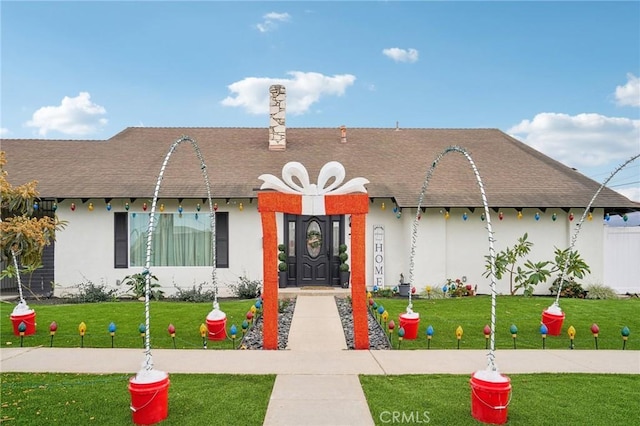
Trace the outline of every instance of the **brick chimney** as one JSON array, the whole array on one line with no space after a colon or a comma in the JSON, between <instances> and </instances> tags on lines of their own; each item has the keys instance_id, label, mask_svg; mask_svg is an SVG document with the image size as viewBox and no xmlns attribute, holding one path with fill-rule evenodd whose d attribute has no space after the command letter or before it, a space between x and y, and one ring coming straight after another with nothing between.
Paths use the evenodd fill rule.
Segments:
<instances>
[{"instance_id":1,"label":"brick chimney","mask_svg":"<svg viewBox=\"0 0 640 426\"><path fill-rule=\"evenodd\" d=\"M269 123L269 150L278 151L286 150L286 128L285 123L286 101L286 88L282 85L272 85L269 89L270 96L269 103L270 122Z\"/></svg>"}]
</instances>

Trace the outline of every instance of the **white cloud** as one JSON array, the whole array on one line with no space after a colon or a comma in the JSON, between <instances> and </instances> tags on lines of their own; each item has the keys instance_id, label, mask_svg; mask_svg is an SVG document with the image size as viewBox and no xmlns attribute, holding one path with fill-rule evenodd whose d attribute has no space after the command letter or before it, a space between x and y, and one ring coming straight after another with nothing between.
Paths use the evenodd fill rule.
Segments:
<instances>
[{"instance_id":1,"label":"white cloud","mask_svg":"<svg viewBox=\"0 0 640 426\"><path fill-rule=\"evenodd\" d=\"M631 200L638 202L640 202L640 187L628 187L630 188L625 188L617 189L615 190L625 196Z\"/></svg>"},{"instance_id":2,"label":"white cloud","mask_svg":"<svg viewBox=\"0 0 640 426\"><path fill-rule=\"evenodd\" d=\"M80 92L78 96L74 98L65 96L62 100L60 106L46 106L41 108L34 112L31 120L26 123L27 126L38 128L38 135L45 136L50 131L56 131L70 135L86 135L95 132L102 126L107 125L108 119L101 117L106 114L106 109L99 105L92 103L88 92Z\"/></svg>"},{"instance_id":3,"label":"white cloud","mask_svg":"<svg viewBox=\"0 0 640 426\"><path fill-rule=\"evenodd\" d=\"M396 62L406 62L413 63L417 61L419 56L419 52L415 49L411 48L407 49L403 49L395 47L393 48L389 48L383 49L382 53Z\"/></svg>"},{"instance_id":4,"label":"white cloud","mask_svg":"<svg viewBox=\"0 0 640 426\"><path fill-rule=\"evenodd\" d=\"M329 76L314 72L291 71L286 73L292 77L288 79L281 79L261 77L249 77L231 84L227 87L236 96L229 96L220 102L223 106L241 107L251 114L268 114L269 96L269 86L276 84L285 85L287 94L286 103L287 112L293 114L302 114L308 111L313 104L319 101L322 96L342 96L348 87L354 83L356 77L348 74Z\"/></svg>"},{"instance_id":5,"label":"white cloud","mask_svg":"<svg viewBox=\"0 0 640 426\"><path fill-rule=\"evenodd\" d=\"M4 128L0 128L0 136L6 136L10 134L10 133L9 129L2 127Z\"/></svg>"},{"instance_id":6,"label":"white cloud","mask_svg":"<svg viewBox=\"0 0 640 426\"><path fill-rule=\"evenodd\" d=\"M640 120L634 120L627 118L609 117L592 113L585 113L572 116L560 113L539 113L531 120L524 120L511 128L507 132L527 144L549 156L571 167L592 167L606 164L612 161L623 161L638 153L640 136Z\"/></svg>"},{"instance_id":7,"label":"white cloud","mask_svg":"<svg viewBox=\"0 0 640 426\"><path fill-rule=\"evenodd\" d=\"M637 107L640 106L640 78L633 75L630 72L627 76L627 83L623 86L617 86L615 92L616 103L621 106L633 106Z\"/></svg>"},{"instance_id":8,"label":"white cloud","mask_svg":"<svg viewBox=\"0 0 640 426\"><path fill-rule=\"evenodd\" d=\"M291 16L287 13L270 12L264 15L261 23L256 24L256 28L263 33L273 30L278 27L278 22L287 22L291 20Z\"/></svg>"}]
</instances>

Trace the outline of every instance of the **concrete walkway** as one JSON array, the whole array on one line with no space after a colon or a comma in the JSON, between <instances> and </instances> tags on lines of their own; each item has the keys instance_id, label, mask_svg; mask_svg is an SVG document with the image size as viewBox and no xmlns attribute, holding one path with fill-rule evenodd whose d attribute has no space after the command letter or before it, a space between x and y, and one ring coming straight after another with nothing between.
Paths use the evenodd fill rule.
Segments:
<instances>
[{"instance_id":1,"label":"concrete walkway","mask_svg":"<svg viewBox=\"0 0 640 426\"><path fill-rule=\"evenodd\" d=\"M370 425L374 424L362 389L357 374L338 374L327 367L326 372L317 371L305 373L277 374L264 422L264 426L297 425ZM343 329L335 301L333 296L299 295L296 300L296 305L289 333L287 349L295 353L304 353L320 357L317 362L322 367L325 356L329 362L330 354L347 350Z\"/></svg>"},{"instance_id":2,"label":"concrete walkway","mask_svg":"<svg viewBox=\"0 0 640 426\"><path fill-rule=\"evenodd\" d=\"M358 374L377 375L421 374L445 373L471 375L475 371L487 368L486 350L463 350L359 351L347 350L338 312L332 294L299 292L290 331L287 351L247 351L154 349L152 353L155 368L170 373L277 374L264 425L370 425L374 424L358 379ZM0 351L0 371L9 372L127 373L133 374L140 369L144 356L142 349L53 348L43 347L13 348L2 347ZM547 372L570 373L603 373L640 374L640 351L602 350L501 350L496 352L496 361L501 373L509 374Z\"/></svg>"}]
</instances>

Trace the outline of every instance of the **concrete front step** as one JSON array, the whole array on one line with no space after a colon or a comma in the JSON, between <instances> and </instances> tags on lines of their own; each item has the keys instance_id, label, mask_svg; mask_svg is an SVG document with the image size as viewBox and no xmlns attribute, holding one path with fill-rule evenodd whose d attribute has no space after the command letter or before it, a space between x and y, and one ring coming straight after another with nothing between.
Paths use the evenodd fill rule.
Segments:
<instances>
[{"instance_id":1,"label":"concrete front step","mask_svg":"<svg viewBox=\"0 0 640 426\"><path fill-rule=\"evenodd\" d=\"M300 295L309 296L323 296L346 297L351 296L351 289L344 289L336 287L326 287L315 286L311 287L290 287L278 289L278 296L280 299L289 298L295 298Z\"/></svg>"}]
</instances>

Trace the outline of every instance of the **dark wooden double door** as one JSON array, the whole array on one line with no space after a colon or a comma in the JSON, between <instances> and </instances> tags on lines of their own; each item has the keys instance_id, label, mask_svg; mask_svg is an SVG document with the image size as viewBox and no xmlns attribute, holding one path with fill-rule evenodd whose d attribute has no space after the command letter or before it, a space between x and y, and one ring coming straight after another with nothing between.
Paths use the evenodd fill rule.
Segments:
<instances>
[{"instance_id":1,"label":"dark wooden double door","mask_svg":"<svg viewBox=\"0 0 640 426\"><path fill-rule=\"evenodd\" d=\"M339 275L339 245L344 242L344 216L318 216L284 215L284 240L287 247L288 260L287 281L287 286L340 286Z\"/></svg>"}]
</instances>

